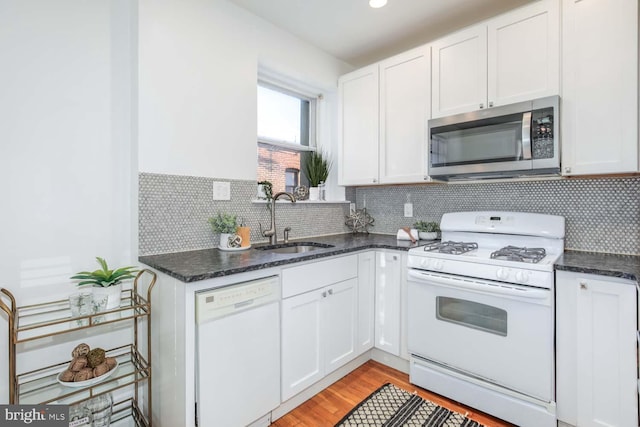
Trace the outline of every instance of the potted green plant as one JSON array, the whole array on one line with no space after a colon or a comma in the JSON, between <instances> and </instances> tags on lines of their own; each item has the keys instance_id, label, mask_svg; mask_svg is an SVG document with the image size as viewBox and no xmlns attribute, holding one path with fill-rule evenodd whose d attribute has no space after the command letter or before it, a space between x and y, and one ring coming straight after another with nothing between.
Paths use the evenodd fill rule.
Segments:
<instances>
[{"instance_id":1,"label":"potted green plant","mask_svg":"<svg viewBox=\"0 0 640 427\"><path fill-rule=\"evenodd\" d=\"M440 230L439 225L437 222L418 221L414 224L414 228L418 230L418 235L421 240L433 240L437 238Z\"/></svg>"},{"instance_id":2,"label":"potted green plant","mask_svg":"<svg viewBox=\"0 0 640 427\"><path fill-rule=\"evenodd\" d=\"M219 213L215 216L209 218L208 221L215 233L220 233L220 242L218 248L223 250L227 250L239 247L240 245L236 238L237 237L236 232L238 226L237 221L237 216L235 215L217 212Z\"/></svg>"},{"instance_id":3,"label":"potted green plant","mask_svg":"<svg viewBox=\"0 0 640 427\"><path fill-rule=\"evenodd\" d=\"M80 280L77 286L87 286L91 284L94 301L106 298L107 300L105 308L108 310L120 307L122 284L123 281L135 278L136 268L132 266L109 269L106 261L100 257L95 257L101 268L92 272L88 271L82 271L71 277L71 279Z\"/></svg>"},{"instance_id":4,"label":"potted green plant","mask_svg":"<svg viewBox=\"0 0 640 427\"><path fill-rule=\"evenodd\" d=\"M318 186L322 183L326 183L330 171L332 166L332 161L329 159L327 154L322 151L311 151L306 154L304 164L303 166L304 172L309 182L309 200L318 200L319 191Z\"/></svg>"}]
</instances>

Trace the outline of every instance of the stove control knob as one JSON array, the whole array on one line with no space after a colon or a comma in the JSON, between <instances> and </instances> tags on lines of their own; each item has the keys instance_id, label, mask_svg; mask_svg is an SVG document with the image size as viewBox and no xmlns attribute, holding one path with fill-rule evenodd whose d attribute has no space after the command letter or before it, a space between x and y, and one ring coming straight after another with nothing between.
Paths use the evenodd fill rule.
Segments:
<instances>
[{"instance_id":1,"label":"stove control knob","mask_svg":"<svg viewBox=\"0 0 640 427\"><path fill-rule=\"evenodd\" d=\"M443 261L441 260L435 260L434 262L433 269L436 270L442 270L443 268Z\"/></svg>"},{"instance_id":2,"label":"stove control knob","mask_svg":"<svg viewBox=\"0 0 640 427\"><path fill-rule=\"evenodd\" d=\"M496 277L500 280L506 280L509 276L509 272L508 270L503 268L499 268L496 272Z\"/></svg>"},{"instance_id":3,"label":"stove control knob","mask_svg":"<svg viewBox=\"0 0 640 427\"><path fill-rule=\"evenodd\" d=\"M529 272L519 271L517 273L516 271L515 277L516 281L522 283L527 283L529 280Z\"/></svg>"},{"instance_id":4,"label":"stove control knob","mask_svg":"<svg viewBox=\"0 0 640 427\"><path fill-rule=\"evenodd\" d=\"M428 265L428 260L426 259L422 259L420 262L420 266L423 267L427 267Z\"/></svg>"}]
</instances>

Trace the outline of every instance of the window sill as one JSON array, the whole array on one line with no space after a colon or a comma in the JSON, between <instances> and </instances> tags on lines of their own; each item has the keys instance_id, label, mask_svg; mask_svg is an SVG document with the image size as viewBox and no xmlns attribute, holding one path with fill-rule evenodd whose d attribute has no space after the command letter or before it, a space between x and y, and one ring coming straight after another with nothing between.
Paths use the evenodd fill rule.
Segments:
<instances>
[{"instance_id":1,"label":"window sill","mask_svg":"<svg viewBox=\"0 0 640 427\"><path fill-rule=\"evenodd\" d=\"M319 200L315 201L307 200L300 200L295 202L298 204L348 204L352 202L345 200ZM250 203L257 204L264 204L268 203L266 199L252 199ZM277 204L284 203L292 203L287 199L280 199L276 201Z\"/></svg>"}]
</instances>

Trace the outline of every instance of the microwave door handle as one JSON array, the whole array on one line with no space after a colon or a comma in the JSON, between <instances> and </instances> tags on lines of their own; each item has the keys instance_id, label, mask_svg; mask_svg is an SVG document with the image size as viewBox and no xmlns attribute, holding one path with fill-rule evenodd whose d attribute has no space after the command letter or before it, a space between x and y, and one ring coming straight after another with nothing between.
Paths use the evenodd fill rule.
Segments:
<instances>
[{"instance_id":1,"label":"microwave door handle","mask_svg":"<svg viewBox=\"0 0 640 427\"><path fill-rule=\"evenodd\" d=\"M524 112L522 120L522 156L523 160L532 160L531 139L531 122L532 112Z\"/></svg>"}]
</instances>

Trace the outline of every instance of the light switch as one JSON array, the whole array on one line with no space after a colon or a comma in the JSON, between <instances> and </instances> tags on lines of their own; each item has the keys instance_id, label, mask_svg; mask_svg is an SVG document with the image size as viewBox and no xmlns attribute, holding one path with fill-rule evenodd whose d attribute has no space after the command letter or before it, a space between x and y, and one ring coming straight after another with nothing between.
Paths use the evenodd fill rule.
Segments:
<instances>
[{"instance_id":1,"label":"light switch","mask_svg":"<svg viewBox=\"0 0 640 427\"><path fill-rule=\"evenodd\" d=\"M213 200L230 200L230 182L219 182L213 181Z\"/></svg>"}]
</instances>

